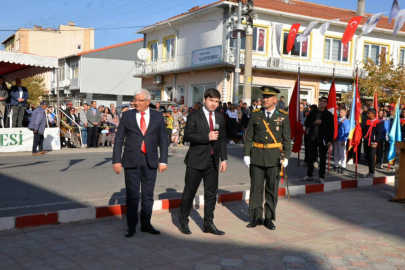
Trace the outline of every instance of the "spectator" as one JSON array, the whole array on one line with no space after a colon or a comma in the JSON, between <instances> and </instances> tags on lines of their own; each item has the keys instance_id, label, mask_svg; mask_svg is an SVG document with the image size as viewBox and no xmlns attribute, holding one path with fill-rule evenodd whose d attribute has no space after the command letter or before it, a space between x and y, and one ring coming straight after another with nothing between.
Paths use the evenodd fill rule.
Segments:
<instances>
[{"instance_id":1,"label":"spectator","mask_svg":"<svg viewBox=\"0 0 405 270\"><path fill-rule=\"evenodd\" d=\"M106 118L108 122L112 122L114 117L114 116L111 112L110 108L106 107L105 107L102 114L102 118L104 118L104 116L108 117ZM103 119L102 122L104 121Z\"/></svg>"},{"instance_id":2,"label":"spectator","mask_svg":"<svg viewBox=\"0 0 405 270\"><path fill-rule=\"evenodd\" d=\"M115 105L116 104L112 103L110 105L110 111L114 111L112 110L115 109Z\"/></svg>"},{"instance_id":3,"label":"spectator","mask_svg":"<svg viewBox=\"0 0 405 270\"><path fill-rule=\"evenodd\" d=\"M403 108L401 112L400 121L401 126L402 138L402 142L405 142L405 108Z\"/></svg>"},{"instance_id":4,"label":"spectator","mask_svg":"<svg viewBox=\"0 0 405 270\"><path fill-rule=\"evenodd\" d=\"M342 174L344 173L346 166L346 145L349 133L350 133L350 122L347 120L346 115L346 108L340 108L339 114L340 118L338 120L338 135L333 145L335 161L335 165L333 169L336 172Z\"/></svg>"},{"instance_id":5,"label":"spectator","mask_svg":"<svg viewBox=\"0 0 405 270\"><path fill-rule=\"evenodd\" d=\"M134 110L135 108L135 103L136 102L132 101L131 100L129 110Z\"/></svg>"},{"instance_id":6,"label":"spectator","mask_svg":"<svg viewBox=\"0 0 405 270\"><path fill-rule=\"evenodd\" d=\"M129 107L127 106L123 106L121 110L120 117L121 118L123 113L127 111L129 111Z\"/></svg>"},{"instance_id":7,"label":"spectator","mask_svg":"<svg viewBox=\"0 0 405 270\"><path fill-rule=\"evenodd\" d=\"M87 103L84 103L82 112L79 112L79 123L82 129L81 128L82 138L82 142L85 147L87 147L87 130L88 122L86 116L89 106Z\"/></svg>"},{"instance_id":8,"label":"spectator","mask_svg":"<svg viewBox=\"0 0 405 270\"><path fill-rule=\"evenodd\" d=\"M116 108L115 107L111 109L111 114L114 116L118 116L118 114Z\"/></svg>"},{"instance_id":9,"label":"spectator","mask_svg":"<svg viewBox=\"0 0 405 270\"><path fill-rule=\"evenodd\" d=\"M23 86L22 87L22 82L20 78L15 79L16 85L12 86L10 90L11 102L13 112L12 121L12 127L21 127L24 125L22 124L25 112L25 108L28 97L29 99L29 94L27 88Z\"/></svg>"},{"instance_id":10,"label":"spectator","mask_svg":"<svg viewBox=\"0 0 405 270\"><path fill-rule=\"evenodd\" d=\"M119 124L119 120L118 115L115 115L113 120L110 124L111 140L111 146L113 147L114 145L116 134Z\"/></svg>"},{"instance_id":11,"label":"spectator","mask_svg":"<svg viewBox=\"0 0 405 270\"><path fill-rule=\"evenodd\" d=\"M67 116L67 122L70 127L71 127L73 132L79 137L80 135L78 126L79 122L79 120L75 113L75 108L72 107L70 110L70 112Z\"/></svg>"},{"instance_id":12,"label":"spectator","mask_svg":"<svg viewBox=\"0 0 405 270\"><path fill-rule=\"evenodd\" d=\"M179 145L183 145L185 144L184 139L184 133L187 120L187 112L185 109L182 114L182 116L179 121Z\"/></svg>"},{"instance_id":13,"label":"spectator","mask_svg":"<svg viewBox=\"0 0 405 270\"><path fill-rule=\"evenodd\" d=\"M228 136L230 140L229 144L235 144L234 140L236 136L237 128L238 117L238 113L233 104L232 105L231 103L230 108L226 113L228 117L227 124L228 131L227 132Z\"/></svg>"},{"instance_id":14,"label":"spectator","mask_svg":"<svg viewBox=\"0 0 405 270\"><path fill-rule=\"evenodd\" d=\"M305 121L305 126L309 128L308 137L309 135L308 144L309 156L307 159L308 170L307 171L307 176L302 179L304 181L312 181L312 177L314 168L314 164L319 148L319 158L320 162L319 173L319 182L324 184L324 179L326 164L326 157L327 151L331 146L334 139L334 121L332 113L325 108L328 102L328 97L321 97L319 101L319 106L317 110L313 110L308 116Z\"/></svg>"},{"instance_id":15,"label":"spectator","mask_svg":"<svg viewBox=\"0 0 405 270\"><path fill-rule=\"evenodd\" d=\"M257 109L257 101L256 100L252 100L252 103L250 107L249 105L250 112L251 112L256 109Z\"/></svg>"},{"instance_id":16,"label":"spectator","mask_svg":"<svg viewBox=\"0 0 405 270\"><path fill-rule=\"evenodd\" d=\"M169 147L170 149L173 145L172 140L173 122L174 121L172 115L172 110L170 109L168 109L165 120L168 137Z\"/></svg>"},{"instance_id":17,"label":"spectator","mask_svg":"<svg viewBox=\"0 0 405 270\"><path fill-rule=\"evenodd\" d=\"M381 138L382 127L383 123L379 123L379 122L376 118L376 110L373 108L367 110L367 121L361 122L362 130L362 134L365 141L365 155L368 159L366 160L369 168L369 172L364 176L367 178L375 178L375 164L377 145Z\"/></svg>"},{"instance_id":18,"label":"spectator","mask_svg":"<svg viewBox=\"0 0 405 270\"><path fill-rule=\"evenodd\" d=\"M383 124L382 125L381 137L377 147L377 159L376 164L377 162L377 168L383 169L383 165L388 165L388 155L390 144L389 145L388 133L390 130L391 123L390 118L388 118L384 117L384 113L386 116L387 114L386 110L382 109L380 109L378 113L378 121Z\"/></svg>"},{"instance_id":19,"label":"spectator","mask_svg":"<svg viewBox=\"0 0 405 270\"><path fill-rule=\"evenodd\" d=\"M284 96L281 96L279 102L278 100L278 105L279 109L280 109L284 110L285 108Z\"/></svg>"},{"instance_id":20,"label":"spectator","mask_svg":"<svg viewBox=\"0 0 405 270\"><path fill-rule=\"evenodd\" d=\"M69 115L71 110L73 107L73 103L69 102L67 107L64 111L65 114L68 115Z\"/></svg>"},{"instance_id":21,"label":"spectator","mask_svg":"<svg viewBox=\"0 0 405 270\"><path fill-rule=\"evenodd\" d=\"M306 164L308 163L309 153L308 143L309 139L308 132L309 134L309 128L305 127L305 122L305 121L309 114L312 110L317 110L317 105L314 104L309 107L305 113L305 116L303 120L302 119L302 123L305 128L304 139L304 155L305 153L304 159L304 163ZM314 161L317 162L318 158L317 152Z\"/></svg>"},{"instance_id":22,"label":"spectator","mask_svg":"<svg viewBox=\"0 0 405 270\"><path fill-rule=\"evenodd\" d=\"M155 110L161 112L165 111L164 110L164 108L160 107L160 102L156 102L156 106Z\"/></svg>"},{"instance_id":23,"label":"spectator","mask_svg":"<svg viewBox=\"0 0 405 270\"><path fill-rule=\"evenodd\" d=\"M43 101L39 104L41 105L32 113L32 120L29 124L28 129L33 131L34 135L33 142L32 155L35 156L40 156L48 152L43 150L44 133L46 125L47 117L46 119L45 111L47 107L47 103Z\"/></svg>"},{"instance_id":24,"label":"spectator","mask_svg":"<svg viewBox=\"0 0 405 270\"><path fill-rule=\"evenodd\" d=\"M189 107L188 112L188 114L193 113L191 112L195 112L194 111L193 107Z\"/></svg>"},{"instance_id":25,"label":"spectator","mask_svg":"<svg viewBox=\"0 0 405 270\"><path fill-rule=\"evenodd\" d=\"M102 116L102 118L100 128L101 129L100 134L100 141L99 145L102 147L107 147L110 145L111 141L111 136L110 127L108 119L108 114L104 113ZM109 111L109 107L104 109L108 109Z\"/></svg>"},{"instance_id":26,"label":"spectator","mask_svg":"<svg viewBox=\"0 0 405 270\"><path fill-rule=\"evenodd\" d=\"M257 109L258 109L262 107L262 103L261 99L258 99L257 104Z\"/></svg>"},{"instance_id":27,"label":"spectator","mask_svg":"<svg viewBox=\"0 0 405 270\"><path fill-rule=\"evenodd\" d=\"M5 114L6 104L6 100L7 100L9 95L8 93L8 89L3 87L3 80L0 76L0 117L3 119L4 125L6 121L5 122L6 117Z\"/></svg>"},{"instance_id":28,"label":"spectator","mask_svg":"<svg viewBox=\"0 0 405 270\"><path fill-rule=\"evenodd\" d=\"M246 108L246 110L244 114L242 116L241 124L243 128L243 141L245 141L247 130L247 129L251 114L250 108Z\"/></svg>"},{"instance_id":29,"label":"spectator","mask_svg":"<svg viewBox=\"0 0 405 270\"><path fill-rule=\"evenodd\" d=\"M47 108L46 113L47 111L47 117L48 123L50 127L56 127L56 116L53 112L53 108L52 107L48 107L50 108Z\"/></svg>"},{"instance_id":30,"label":"spectator","mask_svg":"<svg viewBox=\"0 0 405 270\"><path fill-rule=\"evenodd\" d=\"M308 109L310 106L309 107L307 101L304 100L303 103L304 109Z\"/></svg>"},{"instance_id":31,"label":"spectator","mask_svg":"<svg viewBox=\"0 0 405 270\"><path fill-rule=\"evenodd\" d=\"M101 120L101 114L99 110L97 110L97 103L96 101L92 101L91 106L88 110L86 114L87 122L88 120L87 133L87 148L91 148L92 147L97 148L97 144L98 128L100 124Z\"/></svg>"}]
</instances>

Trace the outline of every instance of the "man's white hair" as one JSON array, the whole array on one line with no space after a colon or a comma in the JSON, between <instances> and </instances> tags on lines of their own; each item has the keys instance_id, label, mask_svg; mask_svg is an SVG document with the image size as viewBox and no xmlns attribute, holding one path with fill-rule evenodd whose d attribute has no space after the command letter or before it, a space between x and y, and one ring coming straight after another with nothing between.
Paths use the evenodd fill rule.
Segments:
<instances>
[{"instance_id":1,"label":"man's white hair","mask_svg":"<svg viewBox=\"0 0 405 270\"><path fill-rule=\"evenodd\" d=\"M138 95L143 94L145 99L150 100L151 100L151 96L150 92L146 89L140 89L136 90L134 94L134 98Z\"/></svg>"}]
</instances>

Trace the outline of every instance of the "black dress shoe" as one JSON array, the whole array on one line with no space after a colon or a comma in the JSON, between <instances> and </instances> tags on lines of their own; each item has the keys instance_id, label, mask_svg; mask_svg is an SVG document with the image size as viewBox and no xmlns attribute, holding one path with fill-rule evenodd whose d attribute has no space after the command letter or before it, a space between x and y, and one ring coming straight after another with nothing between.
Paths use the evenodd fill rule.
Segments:
<instances>
[{"instance_id":1,"label":"black dress shoe","mask_svg":"<svg viewBox=\"0 0 405 270\"><path fill-rule=\"evenodd\" d=\"M263 225L268 229L271 230L275 230L276 228L271 219L266 219L265 218L264 223Z\"/></svg>"},{"instance_id":2,"label":"black dress shoe","mask_svg":"<svg viewBox=\"0 0 405 270\"><path fill-rule=\"evenodd\" d=\"M222 231L221 231L216 228L214 224L209 225L208 227L204 227L204 228L203 232L206 233L210 233L216 235L223 235L226 233Z\"/></svg>"},{"instance_id":3,"label":"black dress shoe","mask_svg":"<svg viewBox=\"0 0 405 270\"><path fill-rule=\"evenodd\" d=\"M260 219L254 219L250 220L248 225L245 227L249 228L253 228L257 226L257 225L261 225L263 224L262 219L258 218Z\"/></svg>"},{"instance_id":4,"label":"black dress shoe","mask_svg":"<svg viewBox=\"0 0 405 270\"><path fill-rule=\"evenodd\" d=\"M125 237L130 238L128 237L132 237L135 233L137 231L133 230L129 230L129 228L125 233Z\"/></svg>"},{"instance_id":5,"label":"black dress shoe","mask_svg":"<svg viewBox=\"0 0 405 270\"><path fill-rule=\"evenodd\" d=\"M144 232L152 234L160 234L160 231L159 231L155 229L154 228L151 224L150 226L146 228L142 228L141 226L141 232Z\"/></svg>"},{"instance_id":6,"label":"black dress shoe","mask_svg":"<svg viewBox=\"0 0 405 270\"><path fill-rule=\"evenodd\" d=\"M180 223L178 227L181 232L181 233L189 235L192 234L192 233L189 228L188 224L182 224Z\"/></svg>"}]
</instances>

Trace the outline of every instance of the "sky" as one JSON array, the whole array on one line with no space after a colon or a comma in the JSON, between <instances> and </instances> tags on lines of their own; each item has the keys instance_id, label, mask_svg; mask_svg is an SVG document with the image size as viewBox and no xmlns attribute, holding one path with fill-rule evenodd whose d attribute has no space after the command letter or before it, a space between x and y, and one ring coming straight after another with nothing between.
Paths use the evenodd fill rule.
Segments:
<instances>
[{"instance_id":1,"label":"sky","mask_svg":"<svg viewBox=\"0 0 405 270\"><path fill-rule=\"evenodd\" d=\"M39 25L45 28L48 27L56 28L61 24L67 25L69 20L75 22L76 26L85 27L92 27L96 29L95 34L95 49L132 40L143 37L135 32L144 26L150 25L187 11L191 8L198 5L200 6L215 2L217 0L16 0L12 1L3 1L2 6L2 14L0 22L0 40L3 41L15 31L2 31L4 30L16 30L19 28L32 28L33 25ZM372 13L389 12L392 4L392 0L366 0L366 12ZM355 10L357 9L357 0L311 0L311 2ZM399 0L399 4L405 8L405 0ZM106 28L120 28L118 29L104 29Z\"/></svg>"}]
</instances>

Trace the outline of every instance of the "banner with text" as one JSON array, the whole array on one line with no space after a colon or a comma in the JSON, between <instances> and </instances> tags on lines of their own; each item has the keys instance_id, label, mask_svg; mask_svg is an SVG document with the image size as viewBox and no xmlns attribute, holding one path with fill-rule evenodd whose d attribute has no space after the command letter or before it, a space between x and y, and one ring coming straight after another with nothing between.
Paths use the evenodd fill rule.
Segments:
<instances>
[{"instance_id":1,"label":"banner with text","mask_svg":"<svg viewBox=\"0 0 405 270\"><path fill-rule=\"evenodd\" d=\"M222 61L222 45L217 46L194 51L192 53L192 66L204 65Z\"/></svg>"}]
</instances>

